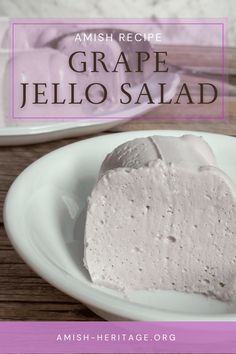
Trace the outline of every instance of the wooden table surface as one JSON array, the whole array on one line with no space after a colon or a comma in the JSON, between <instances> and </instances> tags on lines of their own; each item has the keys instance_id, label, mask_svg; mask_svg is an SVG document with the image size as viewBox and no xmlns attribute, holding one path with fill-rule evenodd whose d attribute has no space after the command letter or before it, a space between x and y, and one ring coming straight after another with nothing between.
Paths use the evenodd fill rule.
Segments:
<instances>
[{"instance_id":1,"label":"wooden table surface","mask_svg":"<svg viewBox=\"0 0 236 354\"><path fill-rule=\"evenodd\" d=\"M25 168L35 160L51 151L82 139L79 138L75 139L68 139L28 146L4 147L0 147L0 319L5 320L100 320L100 318L94 314L81 303L59 291L35 274L22 260L15 251L8 240L4 227L2 213L5 196L11 184L14 180L21 172ZM236 99L235 95L236 85L236 69L234 74L231 69L230 75L231 93L225 98L227 105L226 120L223 122L211 122L203 121L199 122L179 121L159 121L151 122L146 119L127 123L103 133L102 134L121 132L130 130L153 129L179 129L216 132L236 136ZM177 108L162 106L153 114L164 116L171 116L171 110ZM236 61L235 49L232 54L230 50L231 60L234 66Z\"/></svg>"}]
</instances>

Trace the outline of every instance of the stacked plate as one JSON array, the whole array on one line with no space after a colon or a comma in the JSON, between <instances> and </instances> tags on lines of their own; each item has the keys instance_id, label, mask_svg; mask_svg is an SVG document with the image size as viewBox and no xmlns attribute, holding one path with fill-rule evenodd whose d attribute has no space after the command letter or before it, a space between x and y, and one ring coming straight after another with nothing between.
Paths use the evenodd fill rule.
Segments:
<instances>
[{"instance_id":1,"label":"stacked plate","mask_svg":"<svg viewBox=\"0 0 236 354\"><path fill-rule=\"evenodd\" d=\"M10 99L7 95L7 76L9 59L11 58L11 51L6 47L9 47L7 43L6 36L9 26L9 20L3 17L0 21L0 84L1 88L0 93L0 145L14 145L38 143L63 138L73 137L103 131L122 123L137 116L141 116L149 110L153 109L153 105L149 105L144 103L140 104L135 104L123 105L123 109L109 114L101 119L94 117L82 120L82 119L71 121L68 120L51 122L45 122L35 121L33 122L17 121L7 118L6 107L6 101ZM168 100L174 96L179 80L177 73L153 73L149 79L149 84L154 87L159 82L165 82L165 99ZM158 93L154 100L156 108L160 99ZM139 92L142 82L137 87L137 92Z\"/></svg>"}]
</instances>

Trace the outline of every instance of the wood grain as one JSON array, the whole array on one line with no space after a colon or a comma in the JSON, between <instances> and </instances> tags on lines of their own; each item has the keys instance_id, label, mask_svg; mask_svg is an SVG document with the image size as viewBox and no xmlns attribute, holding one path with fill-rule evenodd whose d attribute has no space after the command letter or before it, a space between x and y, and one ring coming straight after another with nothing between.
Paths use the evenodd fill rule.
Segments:
<instances>
[{"instance_id":1,"label":"wood grain","mask_svg":"<svg viewBox=\"0 0 236 354\"><path fill-rule=\"evenodd\" d=\"M158 51L164 51L168 53L166 60L166 64L173 64L174 66L187 67L193 67L193 63L195 68L196 69L200 69L206 72L218 73L222 72L222 65L221 61L222 55L222 47L202 47L191 45L193 46L185 45L187 46L173 45L165 45L162 47L159 43L156 47L154 44L154 49ZM236 47L224 47L224 54L225 64L224 73L231 75L236 75L236 64L235 60L236 52Z\"/></svg>"},{"instance_id":2,"label":"wood grain","mask_svg":"<svg viewBox=\"0 0 236 354\"><path fill-rule=\"evenodd\" d=\"M206 131L214 133L224 134L236 136L236 97L229 97L225 99L226 108L227 112L224 120L217 120L209 121L211 120L194 121L184 120L178 119L172 120L168 118L173 114L176 116L178 109L180 117L182 113L181 107L175 107L171 106L167 109L163 105L137 120L130 121L118 127L111 129L111 131L116 132L136 130L163 129L179 130ZM148 117L153 117L154 114L156 114L156 120L154 121ZM165 116L167 117L165 120Z\"/></svg>"},{"instance_id":3,"label":"wood grain","mask_svg":"<svg viewBox=\"0 0 236 354\"><path fill-rule=\"evenodd\" d=\"M28 146L4 147L0 147L0 319L5 320L100 320L100 318L94 314L82 304L56 289L35 274L23 261L17 254L11 245L7 237L3 224L3 206L7 191L14 180L28 165L42 156L58 148L74 142L80 140L80 138L75 139L66 139L47 143ZM225 98L226 110L226 119L223 121L205 121L171 120L167 118L174 114L176 117L176 110L179 109L179 114L181 118L181 108L172 105L168 106L164 105L157 108L140 118L118 126L103 134L133 130L154 129L178 129L215 132L236 136L236 99L235 95L236 85L236 49L228 49L227 56L229 59L231 76L229 78L229 90ZM179 48L172 48L178 60L174 62L181 65L181 58L183 54ZM210 62L206 59L205 65L210 67ZM152 116L156 116L155 121L149 119ZM183 75L182 80L186 80L186 74ZM188 50L190 56L195 54ZM213 57L214 47L211 54Z\"/></svg>"},{"instance_id":4,"label":"wood grain","mask_svg":"<svg viewBox=\"0 0 236 354\"><path fill-rule=\"evenodd\" d=\"M53 287L34 273L24 262L18 255L11 245L4 230L2 213L5 196L11 184L21 171L34 161L48 152L78 140L80 139L67 139L54 142L23 147L1 147L0 150L0 320L92 320L96 321L101 319L82 304Z\"/></svg>"}]
</instances>

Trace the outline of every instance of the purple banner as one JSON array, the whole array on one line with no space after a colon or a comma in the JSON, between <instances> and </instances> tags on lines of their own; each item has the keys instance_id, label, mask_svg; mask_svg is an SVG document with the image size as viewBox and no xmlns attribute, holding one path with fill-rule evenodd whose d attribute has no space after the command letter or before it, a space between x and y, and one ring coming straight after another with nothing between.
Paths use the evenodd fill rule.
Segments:
<instances>
[{"instance_id":1,"label":"purple banner","mask_svg":"<svg viewBox=\"0 0 236 354\"><path fill-rule=\"evenodd\" d=\"M55 353L147 353L215 353L236 353L236 322L8 322L2 321L0 324L0 353L32 353Z\"/></svg>"},{"instance_id":2,"label":"purple banner","mask_svg":"<svg viewBox=\"0 0 236 354\"><path fill-rule=\"evenodd\" d=\"M8 115L9 119L51 121L57 120L94 119L128 119L141 116L150 111L149 119L162 119L161 115L155 110L162 105L172 108L170 119L224 119L225 76L224 71L225 64L224 49L225 45L224 32L224 23L223 19L185 20L133 20L80 20L44 20L20 19L12 21L2 43L3 48L8 48L10 58L6 70L9 75L9 90ZM191 54L186 55L186 45ZM195 71L199 73L197 79L195 75ZM203 74L210 71L211 75Z\"/></svg>"}]
</instances>

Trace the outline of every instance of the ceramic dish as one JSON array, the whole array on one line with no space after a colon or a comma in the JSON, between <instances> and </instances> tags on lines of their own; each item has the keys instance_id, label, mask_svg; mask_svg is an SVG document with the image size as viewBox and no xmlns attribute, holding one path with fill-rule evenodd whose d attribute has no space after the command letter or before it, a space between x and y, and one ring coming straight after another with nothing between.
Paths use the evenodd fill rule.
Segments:
<instances>
[{"instance_id":1,"label":"ceramic dish","mask_svg":"<svg viewBox=\"0 0 236 354\"><path fill-rule=\"evenodd\" d=\"M0 145L21 145L39 143L64 138L80 136L93 133L97 133L111 128L128 121L135 117L142 115L153 109L152 105L144 103L138 105L134 104L125 110L113 113L103 119L97 119L99 118L74 121L50 123L45 123L35 122L34 124L30 123L26 124L25 122L17 125L13 123L10 124L4 120L4 114L0 112ZM174 73L169 73L167 74L155 75L150 79L151 81L150 85L155 85L158 81L166 83L165 100L168 101L174 96L179 82L179 75ZM161 99L158 95L154 101L157 102ZM158 106L158 103L154 106Z\"/></svg>"},{"instance_id":2,"label":"ceramic dish","mask_svg":"<svg viewBox=\"0 0 236 354\"><path fill-rule=\"evenodd\" d=\"M86 270L83 265L83 229L85 221L86 200L96 180L100 165L105 156L118 145L130 139L156 134L178 136L187 133L182 131L138 131L117 134L113 134L85 140L67 146L53 152L40 159L27 168L16 180L10 189L5 202L4 215L5 226L10 239L15 248L24 260L41 276L54 286L82 302L105 319L152 320L236 320L236 303L228 304L199 295L178 293L174 291L135 291L124 297L121 293L93 285ZM228 136L198 132L191 133L203 136L212 148L220 167L236 182L236 139Z\"/></svg>"},{"instance_id":3,"label":"ceramic dish","mask_svg":"<svg viewBox=\"0 0 236 354\"><path fill-rule=\"evenodd\" d=\"M21 145L39 143L63 138L67 138L96 133L107 130L135 117L140 116L146 113L151 109L153 109L153 105L149 105L145 103L138 105L133 104L128 106L124 105L124 109L116 112L108 113L102 120L95 117L83 120L65 121L43 121L21 122L12 120L10 121L5 118L5 112L6 98L3 93L6 91L5 72L10 54L8 49L0 48L0 92L3 92L0 95L0 145ZM173 97L179 83L179 75L175 73L154 73L148 80L148 84L155 89L158 82L166 82L164 98L167 101ZM9 24L9 19L0 17L0 46ZM154 99L157 107L160 96L158 93ZM139 92L140 87L136 86L133 92Z\"/></svg>"}]
</instances>

